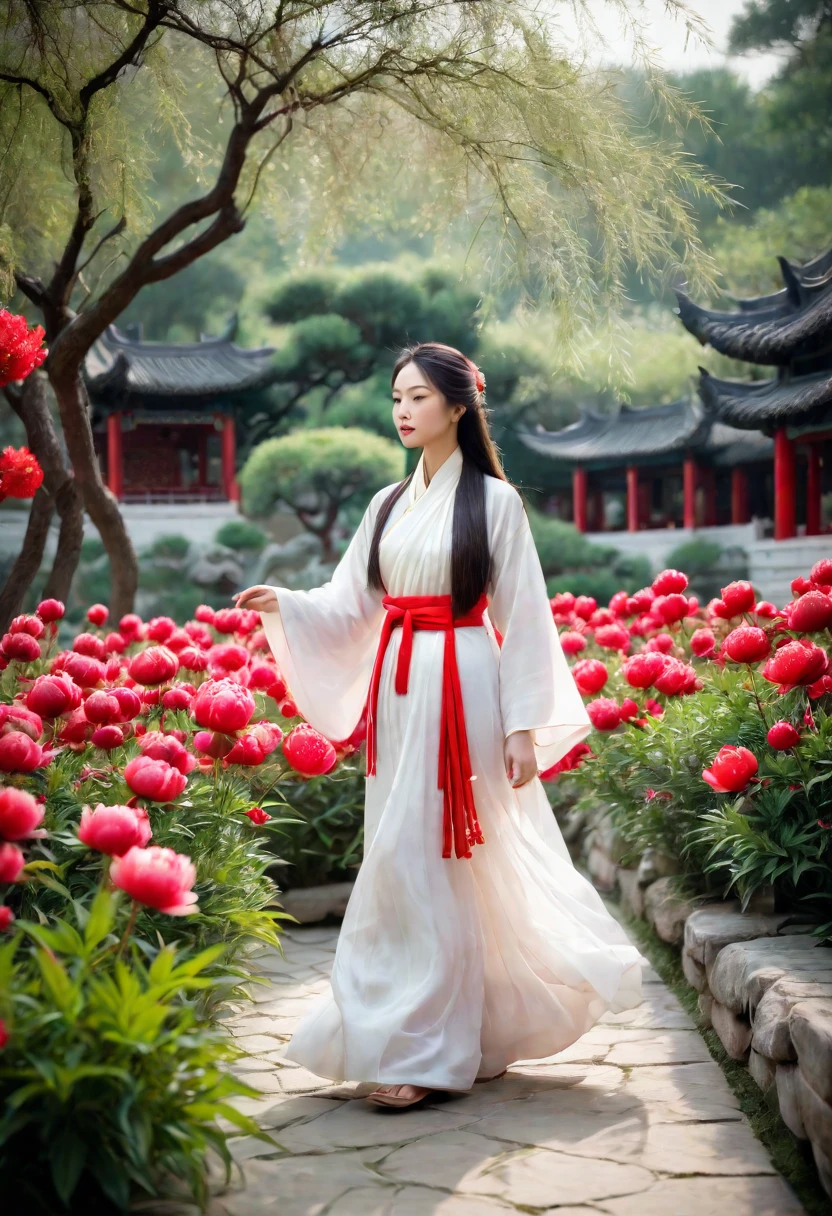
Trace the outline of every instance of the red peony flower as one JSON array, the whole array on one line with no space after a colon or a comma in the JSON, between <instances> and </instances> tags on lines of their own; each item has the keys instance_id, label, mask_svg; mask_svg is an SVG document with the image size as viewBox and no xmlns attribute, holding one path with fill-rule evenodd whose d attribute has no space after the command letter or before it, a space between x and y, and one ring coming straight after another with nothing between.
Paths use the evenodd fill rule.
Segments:
<instances>
[{"instance_id":1,"label":"red peony flower","mask_svg":"<svg viewBox=\"0 0 832 1216\"><path fill-rule=\"evenodd\" d=\"M539 773L540 780L551 780L557 777L561 773L574 770L580 766L584 759L593 754L590 746L585 743L578 743L566 755L549 768Z\"/></svg>"},{"instance_id":2,"label":"red peony flower","mask_svg":"<svg viewBox=\"0 0 832 1216\"><path fill-rule=\"evenodd\" d=\"M637 717L639 713L639 708L637 704L633 699L628 697L623 699L620 705L620 716L622 721L629 721Z\"/></svg>"},{"instance_id":3,"label":"red peony flower","mask_svg":"<svg viewBox=\"0 0 832 1216\"><path fill-rule=\"evenodd\" d=\"M258 807L254 807L244 813L252 823L259 826L264 824L269 821L271 817L262 809Z\"/></svg>"},{"instance_id":4,"label":"red peony flower","mask_svg":"<svg viewBox=\"0 0 832 1216\"><path fill-rule=\"evenodd\" d=\"M676 644L675 640L672 635L665 632L660 632L647 641L643 649L646 651L657 651L663 654L669 654L674 648Z\"/></svg>"},{"instance_id":5,"label":"red peony flower","mask_svg":"<svg viewBox=\"0 0 832 1216\"><path fill-rule=\"evenodd\" d=\"M630 643L630 634L626 628L618 624L607 624L596 628L594 637L597 644L606 649L625 651L629 649Z\"/></svg>"},{"instance_id":6,"label":"red peony flower","mask_svg":"<svg viewBox=\"0 0 832 1216\"><path fill-rule=\"evenodd\" d=\"M617 616L624 616L628 615L628 611L627 606L629 598L627 591L622 590L615 593L611 598L609 602L609 609Z\"/></svg>"},{"instance_id":7,"label":"red peony flower","mask_svg":"<svg viewBox=\"0 0 832 1216\"><path fill-rule=\"evenodd\" d=\"M198 911L196 894L191 890L196 880L196 871L191 859L168 848L153 846L142 848L134 846L121 857L114 860L110 870L110 878L114 885L123 890L135 901L158 910L168 915L187 915Z\"/></svg>"},{"instance_id":8,"label":"red peony flower","mask_svg":"<svg viewBox=\"0 0 832 1216\"><path fill-rule=\"evenodd\" d=\"M111 724L98 727L92 734L91 739L93 746L105 751L111 751L123 745L124 741L124 733L121 727L117 725Z\"/></svg>"},{"instance_id":9,"label":"red peony flower","mask_svg":"<svg viewBox=\"0 0 832 1216\"><path fill-rule=\"evenodd\" d=\"M23 852L15 845L11 843L2 843L0 847L0 883L12 883L17 881L20 876L25 865L25 858Z\"/></svg>"},{"instance_id":10,"label":"red peony flower","mask_svg":"<svg viewBox=\"0 0 832 1216\"><path fill-rule=\"evenodd\" d=\"M43 806L28 792L14 788L4 787L0 789L0 838L10 842L29 838L34 835L44 817Z\"/></svg>"},{"instance_id":11,"label":"red peony flower","mask_svg":"<svg viewBox=\"0 0 832 1216\"><path fill-rule=\"evenodd\" d=\"M181 651L178 655L180 666L185 669L194 672L206 671L208 664L208 660L205 653L197 648L189 646Z\"/></svg>"},{"instance_id":12,"label":"red peony flower","mask_svg":"<svg viewBox=\"0 0 832 1216\"><path fill-rule=\"evenodd\" d=\"M139 739L139 746L142 754L157 760L161 760L175 768L181 773L186 775L191 772L196 765L196 758L184 747L183 743L170 734L165 734L159 731L149 731Z\"/></svg>"},{"instance_id":13,"label":"red peony flower","mask_svg":"<svg viewBox=\"0 0 832 1216\"><path fill-rule=\"evenodd\" d=\"M248 651L242 646L231 644L219 644L211 647L207 654L209 665L216 674L218 678L222 678L227 672L238 671L247 666L249 661Z\"/></svg>"},{"instance_id":14,"label":"red peony flower","mask_svg":"<svg viewBox=\"0 0 832 1216\"><path fill-rule=\"evenodd\" d=\"M625 679L630 686L636 688L646 688L651 686L664 669L667 659L662 653L642 651L626 659L621 669Z\"/></svg>"},{"instance_id":15,"label":"red peony flower","mask_svg":"<svg viewBox=\"0 0 832 1216\"><path fill-rule=\"evenodd\" d=\"M203 604L197 607L194 614L196 620L207 624L212 624L214 620L215 612L211 606Z\"/></svg>"},{"instance_id":16,"label":"red peony flower","mask_svg":"<svg viewBox=\"0 0 832 1216\"><path fill-rule=\"evenodd\" d=\"M724 653L735 662L749 664L756 663L767 657L770 653L771 647L767 634L760 627L744 625L732 630L724 640L722 648Z\"/></svg>"},{"instance_id":17,"label":"red peony flower","mask_svg":"<svg viewBox=\"0 0 832 1216\"><path fill-rule=\"evenodd\" d=\"M37 743L43 734L43 725L39 715L17 702L10 704L0 704L0 735L6 735L14 731L19 731Z\"/></svg>"},{"instance_id":18,"label":"red peony flower","mask_svg":"<svg viewBox=\"0 0 832 1216\"><path fill-rule=\"evenodd\" d=\"M744 790L758 770L758 762L753 753L745 747L723 746L718 753L710 768L703 770L702 777L716 791L722 793L735 793Z\"/></svg>"},{"instance_id":19,"label":"red peony flower","mask_svg":"<svg viewBox=\"0 0 832 1216\"><path fill-rule=\"evenodd\" d=\"M99 690L91 692L84 702L84 713L88 720L95 725L105 725L123 720L119 701L109 690Z\"/></svg>"},{"instance_id":20,"label":"red peony flower","mask_svg":"<svg viewBox=\"0 0 832 1216\"><path fill-rule=\"evenodd\" d=\"M293 699L286 697L279 704L279 708L282 715L287 718L291 718L299 716L299 711L297 706Z\"/></svg>"},{"instance_id":21,"label":"red peony flower","mask_svg":"<svg viewBox=\"0 0 832 1216\"><path fill-rule=\"evenodd\" d=\"M714 653L715 645L715 636L712 630L707 628L700 628L693 633L690 640L693 653L699 657L707 657Z\"/></svg>"},{"instance_id":22,"label":"red peony flower","mask_svg":"<svg viewBox=\"0 0 832 1216\"><path fill-rule=\"evenodd\" d=\"M671 624L684 618L688 613L688 598L679 592L673 594L657 596L652 603L650 611L657 619L666 624Z\"/></svg>"},{"instance_id":23,"label":"red peony flower","mask_svg":"<svg viewBox=\"0 0 832 1216\"><path fill-rule=\"evenodd\" d=\"M171 710L178 710L189 709L196 690L192 685L185 683L178 683L166 691L162 697L162 703L165 708Z\"/></svg>"},{"instance_id":24,"label":"red peony flower","mask_svg":"<svg viewBox=\"0 0 832 1216\"><path fill-rule=\"evenodd\" d=\"M819 586L827 586L832 585L832 559L822 559L814 564L810 572L810 578L812 583Z\"/></svg>"},{"instance_id":25,"label":"red peony flower","mask_svg":"<svg viewBox=\"0 0 832 1216\"><path fill-rule=\"evenodd\" d=\"M31 772L45 764L43 749L27 735L20 731L12 731L6 734L0 735L0 772L9 773L22 773Z\"/></svg>"},{"instance_id":26,"label":"red peony flower","mask_svg":"<svg viewBox=\"0 0 832 1216\"><path fill-rule=\"evenodd\" d=\"M278 675L274 682L267 691L267 695L279 705L286 697L288 691L284 680Z\"/></svg>"},{"instance_id":27,"label":"red peony flower","mask_svg":"<svg viewBox=\"0 0 832 1216\"><path fill-rule=\"evenodd\" d=\"M103 626L107 620L109 615L109 610L104 604L96 603L91 606L87 611L86 616L89 622L98 627Z\"/></svg>"},{"instance_id":28,"label":"red peony flower","mask_svg":"<svg viewBox=\"0 0 832 1216\"><path fill-rule=\"evenodd\" d=\"M657 717L662 715L664 711L663 706L658 702L651 698L647 698L645 702L645 710L652 716Z\"/></svg>"},{"instance_id":29,"label":"red peony flower","mask_svg":"<svg viewBox=\"0 0 832 1216\"><path fill-rule=\"evenodd\" d=\"M766 679L779 685L781 692L798 685L810 685L827 673L828 657L824 650L808 639L802 638L787 643L779 648L763 667L762 673Z\"/></svg>"},{"instance_id":30,"label":"red peony flower","mask_svg":"<svg viewBox=\"0 0 832 1216\"><path fill-rule=\"evenodd\" d=\"M8 931L15 918L11 908L5 905L0 905L0 931ZM0 1038L0 1048L5 1044Z\"/></svg>"},{"instance_id":31,"label":"red peony flower","mask_svg":"<svg viewBox=\"0 0 832 1216\"><path fill-rule=\"evenodd\" d=\"M560 641L564 654L570 656L578 653L586 647L587 643L585 637L579 632L573 630L569 630L560 635Z\"/></svg>"},{"instance_id":32,"label":"red peony flower","mask_svg":"<svg viewBox=\"0 0 832 1216\"><path fill-rule=\"evenodd\" d=\"M43 481L44 474L36 458L26 446L16 450L7 446L0 455L0 502L6 498L27 499L33 497ZM2 361L2 354L0 350L0 364Z\"/></svg>"},{"instance_id":33,"label":"red peony flower","mask_svg":"<svg viewBox=\"0 0 832 1216\"><path fill-rule=\"evenodd\" d=\"M222 759L228 755L235 745L235 741L227 735L204 730L196 732L193 738L193 745L196 750L206 756L216 759Z\"/></svg>"},{"instance_id":34,"label":"red peony flower","mask_svg":"<svg viewBox=\"0 0 832 1216\"><path fill-rule=\"evenodd\" d=\"M112 655L116 655L123 654L127 647L127 641L119 632L109 632L104 639L104 643L107 654Z\"/></svg>"},{"instance_id":35,"label":"red peony flower","mask_svg":"<svg viewBox=\"0 0 832 1216\"><path fill-rule=\"evenodd\" d=\"M684 592L688 585L688 578L683 572L673 569L665 569L654 578L652 585L652 589L657 596L666 596L672 594Z\"/></svg>"},{"instance_id":36,"label":"red peony flower","mask_svg":"<svg viewBox=\"0 0 832 1216\"><path fill-rule=\"evenodd\" d=\"M152 618L148 623L146 629L146 637L153 641L161 643L166 643L178 629L176 623L172 618L165 616L160 617Z\"/></svg>"},{"instance_id":37,"label":"red peony flower","mask_svg":"<svg viewBox=\"0 0 832 1216\"><path fill-rule=\"evenodd\" d=\"M769 601L761 600L756 603L753 610L755 615L768 619L773 619L781 614L776 605Z\"/></svg>"},{"instance_id":38,"label":"red peony flower","mask_svg":"<svg viewBox=\"0 0 832 1216\"><path fill-rule=\"evenodd\" d=\"M156 687L172 680L179 668L179 660L173 652L162 646L152 646L137 654L130 662L128 670L131 678L144 687Z\"/></svg>"},{"instance_id":39,"label":"red peony flower","mask_svg":"<svg viewBox=\"0 0 832 1216\"><path fill-rule=\"evenodd\" d=\"M665 656L664 665L662 670L653 682L656 689L665 695L670 696L680 695L688 684L690 670L688 666L672 656Z\"/></svg>"},{"instance_id":40,"label":"red peony flower","mask_svg":"<svg viewBox=\"0 0 832 1216\"><path fill-rule=\"evenodd\" d=\"M45 334L44 328L37 324L30 328L25 316L12 313L5 309L0 309L0 387L25 379L45 361L49 351L42 345Z\"/></svg>"},{"instance_id":41,"label":"red peony flower","mask_svg":"<svg viewBox=\"0 0 832 1216\"><path fill-rule=\"evenodd\" d=\"M211 621L205 622L213 624L218 632L226 635L233 634L239 630L243 623L243 613L241 609L235 608L225 608L215 612ZM201 620L205 618L196 617Z\"/></svg>"},{"instance_id":42,"label":"red peony flower","mask_svg":"<svg viewBox=\"0 0 832 1216\"><path fill-rule=\"evenodd\" d=\"M78 838L89 847L107 855L121 857L132 847L144 847L151 838L152 832L147 811L140 807L98 804L93 810L89 805L84 806L78 831Z\"/></svg>"},{"instance_id":43,"label":"red peony flower","mask_svg":"<svg viewBox=\"0 0 832 1216\"><path fill-rule=\"evenodd\" d=\"M71 745L82 745L90 738L93 732L93 727L86 717L83 706L73 710L62 726L58 736L61 743Z\"/></svg>"},{"instance_id":44,"label":"red peony flower","mask_svg":"<svg viewBox=\"0 0 832 1216\"><path fill-rule=\"evenodd\" d=\"M39 603L36 609L36 613L44 623L53 623L61 619L65 613L65 607L63 603L55 599L47 599Z\"/></svg>"},{"instance_id":45,"label":"red peony flower","mask_svg":"<svg viewBox=\"0 0 832 1216\"><path fill-rule=\"evenodd\" d=\"M238 739L224 761L225 765L236 764L255 766L261 764L265 758L275 750L283 738L283 732L277 725L267 722L263 722L254 725L247 733Z\"/></svg>"},{"instance_id":46,"label":"red peony flower","mask_svg":"<svg viewBox=\"0 0 832 1216\"><path fill-rule=\"evenodd\" d=\"M610 731L616 728L621 723L621 708L613 698L600 697L588 702L587 711L593 725L597 730Z\"/></svg>"},{"instance_id":47,"label":"red peony flower","mask_svg":"<svg viewBox=\"0 0 832 1216\"><path fill-rule=\"evenodd\" d=\"M136 757L127 764L124 771L125 780L134 794L154 801L169 802L180 796L187 784L187 777L178 769L164 761L143 754Z\"/></svg>"},{"instance_id":48,"label":"red peony flower","mask_svg":"<svg viewBox=\"0 0 832 1216\"><path fill-rule=\"evenodd\" d=\"M140 696L131 688L122 686L108 689L107 694L115 698L120 706L121 715L119 721L124 722L132 721L142 710L142 702Z\"/></svg>"},{"instance_id":49,"label":"red peony flower","mask_svg":"<svg viewBox=\"0 0 832 1216\"><path fill-rule=\"evenodd\" d=\"M588 696L597 693L607 682L609 673L603 662L594 659L578 660L573 669L573 675L576 684L582 695Z\"/></svg>"},{"instance_id":50,"label":"red peony flower","mask_svg":"<svg viewBox=\"0 0 832 1216\"><path fill-rule=\"evenodd\" d=\"M824 629L832 623L832 600L829 596L818 590L812 590L803 595L789 606L788 615L788 625L790 629L804 633L817 632Z\"/></svg>"},{"instance_id":51,"label":"red peony flower","mask_svg":"<svg viewBox=\"0 0 832 1216\"><path fill-rule=\"evenodd\" d=\"M329 772L337 761L337 755L332 743L308 724L304 723L293 728L283 742L283 755L292 768L303 775L309 777Z\"/></svg>"},{"instance_id":52,"label":"red peony flower","mask_svg":"<svg viewBox=\"0 0 832 1216\"><path fill-rule=\"evenodd\" d=\"M800 740L800 734L791 723L784 720L774 723L767 733L767 740L770 746L777 750L785 750L793 748Z\"/></svg>"},{"instance_id":53,"label":"red peony flower","mask_svg":"<svg viewBox=\"0 0 832 1216\"><path fill-rule=\"evenodd\" d=\"M594 597L584 596L579 596L575 599L573 609L576 615L587 621L597 609L597 602Z\"/></svg>"},{"instance_id":54,"label":"red peony flower","mask_svg":"<svg viewBox=\"0 0 832 1216\"><path fill-rule=\"evenodd\" d=\"M89 656L97 659L102 662L106 659L107 653L104 642L98 636L88 633L80 633L74 639L72 645L72 650L77 653Z\"/></svg>"},{"instance_id":55,"label":"red peony flower","mask_svg":"<svg viewBox=\"0 0 832 1216\"><path fill-rule=\"evenodd\" d=\"M728 618L733 617L753 610L756 601L756 597L751 583L744 580L738 580L721 589L721 601L727 612Z\"/></svg>"},{"instance_id":56,"label":"red peony flower","mask_svg":"<svg viewBox=\"0 0 832 1216\"><path fill-rule=\"evenodd\" d=\"M70 676L82 688L92 688L104 682L106 673L104 664L96 658L74 652L70 652L63 658L61 666L63 672Z\"/></svg>"},{"instance_id":57,"label":"red peony flower","mask_svg":"<svg viewBox=\"0 0 832 1216\"><path fill-rule=\"evenodd\" d=\"M225 678L220 680L209 680L202 684L193 700L191 711L196 722L204 728L226 734L230 734L243 729L247 726L255 710L254 698L248 689L229 679Z\"/></svg>"},{"instance_id":58,"label":"red peony flower","mask_svg":"<svg viewBox=\"0 0 832 1216\"><path fill-rule=\"evenodd\" d=\"M0 1050L2 1050L7 1044L9 1040L9 1033L5 1021L0 1018Z\"/></svg>"},{"instance_id":59,"label":"red peony flower","mask_svg":"<svg viewBox=\"0 0 832 1216\"><path fill-rule=\"evenodd\" d=\"M4 656L9 660L24 663L34 662L41 658L41 648L39 642L27 632L14 633L10 632L3 635L0 647Z\"/></svg>"},{"instance_id":60,"label":"red peony flower","mask_svg":"<svg viewBox=\"0 0 832 1216\"><path fill-rule=\"evenodd\" d=\"M23 614L14 618L11 623L9 632L14 633L28 633L34 638L40 638L44 632L44 624L37 616L29 614Z\"/></svg>"}]
</instances>

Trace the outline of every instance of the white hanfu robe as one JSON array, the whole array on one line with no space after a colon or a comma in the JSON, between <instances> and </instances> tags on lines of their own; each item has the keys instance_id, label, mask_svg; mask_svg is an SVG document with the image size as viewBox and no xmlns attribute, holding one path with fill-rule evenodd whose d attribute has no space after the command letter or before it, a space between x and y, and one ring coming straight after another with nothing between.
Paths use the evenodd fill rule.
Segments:
<instances>
[{"instance_id":1,"label":"white hanfu robe","mask_svg":"<svg viewBox=\"0 0 832 1216\"><path fill-rule=\"evenodd\" d=\"M377 728L377 771L366 782L364 855L342 923L328 992L301 1018L285 1056L323 1078L468 1090L477 1076L491 1076L516 1061L546 1058L572 1044L607 1010L630 1008L641 1001L641 958L592 886L574 868L539 777L514 789L505 771L504 738L516 730L531 730L540 772L552 765L591 731L588 715L562 651L522 499L509 483L486 476L486 515L493 570L485 625L454 629L478 820L486 843L474 845L471 858L442 857L443 793L437 787L444 632L415 630L408 693L395 692L394 673L402 629L394 628L381 673ZM367 560L377 512L393 486L376 494L329 583L306 592L275 587L280 610L261 616L268 641L302 716L333 741L349 737L363 712L383 618L382 591L367 590ZM458 446L425 485L422 455L409 488L390 513L380 547L380 566L387 593L393 597L449 594L453 506L463 458Z\"/></svg>"}]
</instances>

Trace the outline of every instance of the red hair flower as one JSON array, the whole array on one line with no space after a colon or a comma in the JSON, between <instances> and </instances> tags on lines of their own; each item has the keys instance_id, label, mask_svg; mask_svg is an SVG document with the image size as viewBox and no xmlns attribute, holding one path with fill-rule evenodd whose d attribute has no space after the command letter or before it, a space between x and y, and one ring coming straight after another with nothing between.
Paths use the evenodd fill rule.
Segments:
<instances>
[{"instance_id":1,"label":"red hair flower","mask_svg":"<svg viewBox=\"0 0 832 1216\"><path fill-rule=\"evenodd\" d=\"M468 359L468 363L474 376L475 385L478 393L483 393L485 389L485 379L481 370L472 360Z\"/></svg>"},{"instance_id":2,"label":"red hair flower","mask_svg":"<svg viewBox=\"0 0 832 1216\"><path fill-rule=\"evenodd\" d=\"M25 317L11 313L4 309L0 309L0 387L4 387L12 382L22 380L28 376L45 361L49 351L41 346L46 332L42 326L36 325L30 330Z\"/></svg>"},{"instance_id":3,"label":"red hair flower","mask_svg":"<svg viewBox=\"0 0 832 1216\"><path fill-rule=\"evenodd\" d=\"M26 446L16 449L7 446L0 456L0 501L6 498L26 499L33 497L43 481L44 473L37 459ZM2 345L0 345L0 383L2 383L2 370L3 362Z\"/></svg>"}]
</instances>

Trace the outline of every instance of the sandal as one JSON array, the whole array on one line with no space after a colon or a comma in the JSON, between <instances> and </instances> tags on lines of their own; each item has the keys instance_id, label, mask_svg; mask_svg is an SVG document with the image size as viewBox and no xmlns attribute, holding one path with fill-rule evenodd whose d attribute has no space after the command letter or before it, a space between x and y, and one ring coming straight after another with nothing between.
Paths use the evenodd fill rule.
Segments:
<instances>
[{"instance_id":1,"label":"sandal","mask_svg":"<svg viewBox=\"0 0 832 1216\"><path fill-rule=\"evenodd\" d=\"M507 1074L507 1068L504 1068L500 1073L485 1077L475 1077L475 1083L484 1083L499 1079Z\"/></svg>"},{"instance_id":2,"label":"sandal","mask_svg":"<svg viewBox=\"0 0 832 1216\"><path fill-rule=\"evenodd\" d=\"M413 1098L404 1098L399 1095L384 1094L379 1088L366 1096L366 1100L375 1105L400 1109L417 1105L440 1091L428 1087L425 1093ZM420 1086L415 1088L425 1088Z\"/></svg>"}]
</instances>

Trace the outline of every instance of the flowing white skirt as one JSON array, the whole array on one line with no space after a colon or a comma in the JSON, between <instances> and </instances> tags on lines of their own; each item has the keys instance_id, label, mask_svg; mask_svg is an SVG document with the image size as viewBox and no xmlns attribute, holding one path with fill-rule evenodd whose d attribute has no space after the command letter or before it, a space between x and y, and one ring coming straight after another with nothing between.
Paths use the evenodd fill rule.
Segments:
<instances>
[{"instance_id":1,"label":"flowing white skirt","mask_svg":"<svg viewBox=\"0 0 832 1216\"><path fill-rule=\"evenodd\" d=\"M574 868L539 778L514 790L505 773L499 696L497 643L482 627L456 629L456 645L478 814L486 842L473 848L471 859L441 857L443 802L437 776L444 634L440 632L415 632L408 694L397 695L392 684L401 630L395 630L385 657L380 684L376 775L366 779L365 852L339 935L329 991L318 1000L297 1026L285 1056L323 1078L467 1090L477 1076L491 1076L515 1061L546 1058L575 1042L607 1009L620 1010L640 1004L642 959L589 882Z\"/></svg>"}]
</instances>

